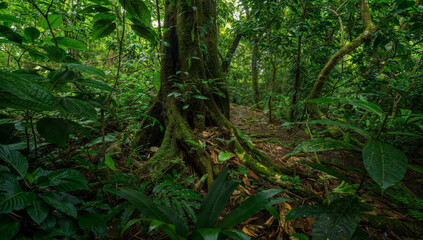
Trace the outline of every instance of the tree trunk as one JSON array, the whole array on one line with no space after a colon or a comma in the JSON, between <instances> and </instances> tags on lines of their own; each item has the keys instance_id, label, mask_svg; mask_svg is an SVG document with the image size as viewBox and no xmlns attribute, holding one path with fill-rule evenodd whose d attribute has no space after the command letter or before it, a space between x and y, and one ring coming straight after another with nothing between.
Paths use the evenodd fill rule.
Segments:
<instances>
[{"instance_id":1,"label":"tree trunk","mask_svg":"<svg viewBox=\"0 0 423 240\"><path fill-rule=\"evenodd\" d=\"M252 57L252 82L254 94L254 105L257 105L259 101L259 96L258 77L258 70L257 66L258 54L258 38L254 38L254 43Z\"/></svg>"},{"instance_id":2,"label":"tree trunk","mask_svg":"<svg viewBox=\"0 0 423 240\"><path fill-rule=\"evenodd\" d=\"M236 128L229 119L229 99L224 82L221 66L218 61L216 21L216 5L215 0L201 0L193 1L191 6L187 4L185 0L174 0L174 5L167 0L165 4L165 11L164 28L168 29L163 36L163 47L164 55L162 60L160 73L161 87L156 100L143 120L140 125L140 130L136 137L136 144L145 148L153 146L160 146L158 150L151 158L134 172L139 175L147 174L149 169L157 169L154 171L163 171L174 165L180 164L182 159L185 163L193 165L200 174L208 174L207 183L209 188L219 171L208 152L200 143L195 133L204 130L206 126L216 126L222 133L222 137L231 140L228 149L251 170L264 175L271 181L285 187L291 184L282 180L282 174L291 171L277 166L270 159L255 148L250 148L240 136ZM309 191L305 188L299 190L309 195ZM206 51L200 44L202 40L207 47ZM212 131L217 131L215 127Z\"/></svg>"},{"instance_id":3,"label":"tree trunk","mask_svg":"<svg viewBox=\"0 0 423 240\"><path fill-rule=\"evenodd\" d=\"M364 30L360 35L349 43L344 46L335 53L329 60L323 68L319 74L315 82L308 99L312 99L320 97L321 92L325 83L329 77L329 75L333 69L337 64L344 56L352 51L368 40L374 32L375 32L379 29L372 22L368 0L360 0L360 9ZM307 111L315 118L320 118L321 116L320 110L318 108L317 104L313 103L307 103Z\"/></svg>"},{"instance_id":4,"label":"tree trunk","mask_svg":"<svg viewBox=\"0 0 423 240\"><path fill-rule=\"evenodd\" d=\"M295 121L296 115L296 110L298 99L298 94L300 89L301 83L301 70L300 72L301 64L301 52L302 34L302 30L300 27L300 33L298 37L297 50L296 63L296 67L295 78L293 84L293 93L291 101L291 108L289 117L289 121L291 122Z\"/></svg>"},{"instance_id":5,"label":"tree trunk","mask_svg":"<svg viewBox=\"0 0 423 240\"><path fill-rule=\"evenodd\" d=\"M231 61L234 54L236 50L243 35L243 33L237 33L233 41L231 46L222 62L222 71L225 73L227 73L231 64Z\"/></svg>"}]
</instances>

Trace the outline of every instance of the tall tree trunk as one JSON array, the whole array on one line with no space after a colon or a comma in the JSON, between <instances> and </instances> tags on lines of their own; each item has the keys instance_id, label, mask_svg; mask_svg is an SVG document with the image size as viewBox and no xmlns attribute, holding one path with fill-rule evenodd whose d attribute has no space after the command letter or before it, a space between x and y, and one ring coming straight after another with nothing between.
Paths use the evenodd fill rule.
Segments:
<instances>
[{"instance_id":1,"label":"tall tree trunk","mask_svg":"<svg viewBox=\"0 0 423 240\"><path fill-rule=\"evenodd\" d=\"M231 46L222 62L222 71L225 73L227 73L231 64L231 61L234 54L236 50L243 35L243 33L237 33L233 41Z\"/></svg>"},{"instance_id":2,"label":"tall tree trunk","mask_svg":"<svg viewBox=\"0 0 423 240\"><path fill-rule=\"evenodd\" d=\"M276 61L277 55L275 51L274 56L274 58L270 57L270 62L272 66L271 86L271 93L270 93L268 105L269 109L269 123L271 123L273 122L272 111L272 104L273 96L275 92L275 81L277 69L276 66ZM276 49L278 49L278 46L276 46Z\"/></svg>"},{"instance_id":3,"label":"tall tree trunk","mask_svg":"<svg viewBox=\"0 0 423 240\"><path fill-rule=\"evenodd\" d=\"M206 148L203 148L194 132L200 132L206 126L216 126L213 131L220 129L223 138L230 140L229 149L243 163L251 170L264 175L271 181L285 187L290 184L282 179L282 173L293 172L279 167L257 149L251 148L238 133L237 129L228 118L229 112L229 100L224 80L222 70L218 61L216 19L216 0L193 0L189 6L185 0L175 0L171 2L167 0L165 4L165 11L164 28L168 29L163 35L163 42L169 43L163 46L164 55L161 62L161 69L160 73L161 87L156 100L141 123L136 139L137 145L146 148L150 146L160 146L158 150L151 158L134 172L140 175L147 174L149 169L156 169L156 171L163 171L173 165L180 164L181 160L194 166L200 174L208 174L207 183L209 188L219 170L218 165L214 165L213 160ZM201 40L207 45L207 51L202 51L200 44ZM306 188L298 190L307 194L311 194Z\"/></svg>"},{"instance_id":4,"label":"tall tree trunk","mask_svg":"<svg viewBox=\"0 0 423 240\"><path fill-rule=\"evenodd\" d=\"M289 117L289 121L291 122L295 120L296 116L296 110L298 99L298 94L300 89L301 83L301 70L300 72L301 64L301 54L302 34L302 30L300 27L300 33L298 37L297 50L296 63L296 67L295 78L293 84L293 92L291 102L291 108Z\"/></svg>"},{"instance_id":5,"label":"tall tree trunk","mask_svg":"<svg viewBox=\"0 0 423 240\"><path fill-rule=\"evenodd\" d=\"M371 15L368 0L360 0L360 9L364 30L360 35L349 43L344 46L335 53L329 60L325 65L319 74L315 82L308 99L312 99L320 97L321 92L325 83L329 77L329 75L333 69L337 64L344 56L352 51L358 47L363 43L370 39L371 35L379 29L372 23ZM307 110L312 116L316 118L320 118L321 114L317 104L313 103L307 103Z\"/></svg>"},{"instance_id":6,"label":"tall tree trunk","mask_svg":"<svg viewBox=\"0 0 423 240\"><path fill-rule=\"evenodd\" d=\"M254 43L252 57L252 82L254 94L254 105L257 105L259 101L259 96L258 77L258 70L257 66L258 56L258 38L254 38Z\"/></svg>"}]
</instances>

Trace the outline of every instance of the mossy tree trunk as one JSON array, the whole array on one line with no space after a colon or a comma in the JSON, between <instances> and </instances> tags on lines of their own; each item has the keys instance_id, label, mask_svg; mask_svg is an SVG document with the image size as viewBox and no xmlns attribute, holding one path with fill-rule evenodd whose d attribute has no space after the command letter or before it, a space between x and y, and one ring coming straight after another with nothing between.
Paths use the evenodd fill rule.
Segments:
<instances>
[{"instance_id":1,"label":"mossy tree trunk","mask_svg":"<svg viewBox=\"0 0 423 240\"><path fill-rule=\"evenodd\" d=\"M163 55L160 74L161 87L156 100L141 123L141 129L136 137L137 145L146 148L152 146L160 146L157 152L135 172L141 175L151 169L182 159L185 163L193 165L200 174L208 174L207 183L209 188L219 170L214 164L210 154L200 145L195 133L203 131L206 126L217 126L227 140L231 139L228 149L234 153L248 168L260 174L266 175L270 181L288 185L281 180L282 172L288 171L276 166L271 160L255 148L250 148L240 136L236 128L229 119L229 100L221 67L218 59L216 21L216 0L201 0L191 1L191 6L184 0L173 0L174 4L165 0L165 10L164 29L168 29L163 34Z\"/></svg>"},{"instance_id":2,"label":"mossy tree trunk","mask_svg":"<svg viewBox=\"0 0 423 240\"><path fill-rule=\"evenodd\" d=\"M314 84L308 99L312 99L320 97L323 87L333 69L337 64L344 56L352 51L368 40L371 36L374 33L379 29L373 24L370 11L368 0L360 0L360 7L361 17L363 24L364 30L358 37L354 39L349 43L344 46L336 52L331 57L320 72ZM312 116L316 118L320 118L321 114L318 108L318 105L314 103L307 103L307 110Z\"/></svg>"}]
</instances>

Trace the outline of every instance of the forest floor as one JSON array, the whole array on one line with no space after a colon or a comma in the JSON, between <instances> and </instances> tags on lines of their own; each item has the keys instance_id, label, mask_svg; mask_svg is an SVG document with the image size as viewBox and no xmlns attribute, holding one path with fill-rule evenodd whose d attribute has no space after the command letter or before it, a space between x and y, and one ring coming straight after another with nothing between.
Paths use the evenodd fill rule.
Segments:
<instances>
[{"instance_id":1,"label":"forest floor","mask_svg":"<svg viewBox=\"0 0 423 240\"><path fill-rule=\"evenodd\" d=\"M292 239L288 237L296 232L311 236L312 227L315 220L310 218L300 219L285 223L283 218L290 209L297 206L314 204L311 199L305 199L296 194L296 189L299 184L309 189L324 199L327 197L328 192L334 192L341 183L341 180L308 167L304 162L315 162L316 155L320 161L344 174L355 183L361 183L363 167L361 161L361 153L347 150L337 150L322 152L317 155L309 154L289 155L299 143L311 137L306 132L304 126L300 127L296 126L287 127L280 123L268 123L268 116L260 110L244 106L231 105L231 121L241 130L254 147L259 148L277 164L283 167L290 167L296 171L308 174L311 177L304 177L286 176L285 180L291 181L291 188L283 192L284 196L294 200L287 203L282 203L275 207L281 215L281 220L277 220L267 212L262 212L257 216L245 221L240 228L254 239ZM412 224L421 224L407 213L407 209L397 207L389 197L376 191L368 191L360 196L366 204L376 208L367 214L373 216L382 216L395 221L400 220ZM269 183L263 178L250 171L246 174L242 174L242 171L237 171L237 166L243 165L233 156L228 162L235 173L235 177L243 181L240 191L247 195L252 195L262 189L278 187ZM373 227L369 224L365 224L363 218L359 225L371 239L405 239L405 236L389 227ZM371 188L371 181L364 181L362 188ZM237 199L236 195L231 199L234 206ZM217 158L214 154L212 150L212 157ZM208 133L213 131L209 128ZM376 220L372 219L367 222Z\"/></svg>"}]
</instances>

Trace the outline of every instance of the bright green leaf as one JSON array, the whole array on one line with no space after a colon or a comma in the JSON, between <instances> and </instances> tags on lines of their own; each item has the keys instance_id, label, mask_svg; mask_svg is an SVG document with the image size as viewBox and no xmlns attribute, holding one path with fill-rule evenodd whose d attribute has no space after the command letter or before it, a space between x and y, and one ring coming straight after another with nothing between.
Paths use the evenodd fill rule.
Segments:
<instances>
[{"instance_id":1,"label":"bright green leaf","mask_svg":"<svg viewBox=\"0 0 423 240\"><path fill-rule=\"evenodd\" d=\"M44 18L40 23L40 27L41 27L46 30L49 30L50 28L51 26L51 29L55 29L59 27L63 24L63 20L61 15L57 14L50 14L48 17L48 21L50 25L50 27L49 26L46 19Z\"/></svg>"},{"instance_id":2,"label":"bright green leaf","mask_svg":"<svg viewBox=\"0 0 423 240\"><path fill-rule=\"evenodd\" d=\"M57 37L56 39L59 46L63 46L69 48L80 50L85 50L87 49L84 43L81 42L77 40L71 38L65 37Z\"/></svg>"},{"instance_id":3,"label":"bright green leaf","mask_svg":"<svg viewBox=\"0 0 423 240\"><path fill-rule=\"evenodd\" d=\"M111 170L115 171L116 169L114 161L110 155L106 153L105 156L105 160L106 166L110 168Z\"/></svg>"},{"instance_id":4,"label":"bright green leaf","mask_svg":"<svg viewBox=\"0 0 423 240\"><path fill-rule=\"evenodd\" d=\"M229 152L220 152L218 156L218 161L220 162L224 162L231 158L231 155L233 155Z\"/></svg>"}]
</instances>

